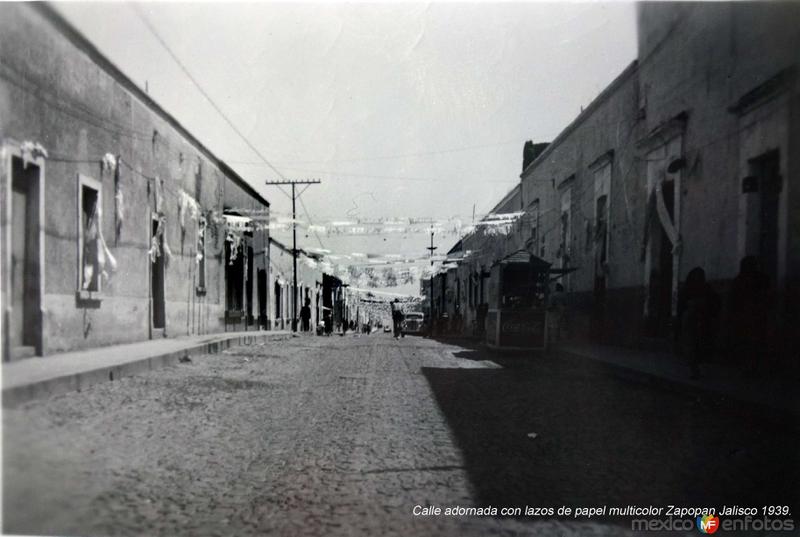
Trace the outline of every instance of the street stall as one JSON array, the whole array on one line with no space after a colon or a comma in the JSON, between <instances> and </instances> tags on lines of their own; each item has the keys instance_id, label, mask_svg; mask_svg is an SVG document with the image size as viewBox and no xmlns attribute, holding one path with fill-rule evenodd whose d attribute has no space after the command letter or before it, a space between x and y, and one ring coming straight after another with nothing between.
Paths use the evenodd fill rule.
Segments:
<instances>
[{"instance_id":1,"label":"street stall","mask_svg":"<svg viewBox=\"0 0 800 537\"><path fill-rule=\"evenodd\" d=\"M510 255L495 263L491 268L489 280L488 301L489 306L486 318L486 341L489 348L515 350L545 350L547 346L547 307L548 287L551 273L562 271L557 269L553 271L549 263L523 250Z\"/></svg>"}]
</instances>

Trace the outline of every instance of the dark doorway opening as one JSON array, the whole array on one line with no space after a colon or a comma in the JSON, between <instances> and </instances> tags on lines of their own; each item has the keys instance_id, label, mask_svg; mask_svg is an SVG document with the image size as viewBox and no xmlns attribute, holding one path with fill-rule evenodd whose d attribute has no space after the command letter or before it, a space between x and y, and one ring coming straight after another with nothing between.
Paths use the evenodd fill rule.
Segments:
<instances>
[{"instance_id":1,"label":"dark doorway opening","mask_svg":"<svg viewBox=\"0 0 800 537\"><path fill-rule=\"evenodd\" d=\"M244 271L243 247L239 246L232 248L231 243L226 240L225 247L225 268L226 290L226 311L243 313Z\"/></svg>"},{"instance_id":2,"label":"dark doorway opening","mask_svg":"<svg viewBox=\"0 0 800 537\"><path fill-rule=\"evenodd\" d=\"M153 336L163 336L163 331L165 327L165 280L164 245L163 230L160 229L161 221L157 216L152 221L152 234L153 244L157 249L158 255L151 259L151 282L152 304L152 320Z\"/></svg>"},{"instance_id":3,"label":"dark doorway opening","mask_svg":"<svg viewBox=\"0 0 800 537\"><path fill-rule=\"evenodd\" d=\"M280 283L277 281L275 281L274 288L274 298L275 310L274 315L276 320L281 319L281 306L282 296Z\"/></svg>"},{"instance_id":4,"label":"dark doorway opening","mask_svg":"<svg viewBox=\"0 0 800 537\"><path fill-rule=\"evenodd\" d=\"M656 229L651 228L652 258L653 262L649 278L649 304L648 335L652 337L665 338L671 336L672 326L672 296L673 262L672 244L663 226L656 215L652 224ZM665 205L670 218L674 220L674 181L664 181L661 186Z\"/></svg>"},{"instance_id":5,"label":"dark doorway opening","mask_svg":"<svg viewBox=\"0 0 800 537\"><path fill-rule=\"evenodd\" d=\"M254 257L254 252L252 247L247 247L247 257L245 290L246 296L246 323L248 326L255 323L253 314L254 308L254 269L253 265Z\"/></svg>"},{"instance_id":6,"label":"dark doorway opening","mask_svg":"<svg viewBox=\"0 0 800 537\"><path fill-rule=\"evenodd\" d=\"M259 326L263 328L268 328L268 317L267 294L267 274L265 269L259 269L257 275L258 302L259 308Z\"/></svg>"},{"instance_id":7,"label":"dark doorway opening","mask_svg":"<svg viewBox=\"0 0 800 537\"><path fill-rule=\"evenodd\" d=\"M40 167L29 162L26 166L20 157L12 157L10 249L10 310L8 314L9 359L17 359L42 354L40 303L41 304L40 288L39 215L39 197Z\"/></svg>"},{"instance_id":8,"label":"dark doorway opening","mask_svg":"<svg viewBox=\"0 0 800 537\"><path fill-rule=\"evenodd\" d=\"M606 289L607 285L606 276L608 237L607 229L608 215L608 198L605 194L596 199L595 206L595 223L593 235L587 238L594 244L594 277L592 311L592 338L597 341L602 341L606 333Z\"/></svg>"},{"instance_id":9,"label":"dark doorway opening","mask_svg":"<svg viewBox=\"0 0 800 537\"><path fill-rule=\"evenodd\" d=\"M779 220L780 202L782 183L780 173L779 150L774 150L750 161L750 166L753 173L758 179L759 197L759 223L758 256L762 271L769 277L772 285L776 284L778 280L779 254Z\"/></svg>"}]
</instances>

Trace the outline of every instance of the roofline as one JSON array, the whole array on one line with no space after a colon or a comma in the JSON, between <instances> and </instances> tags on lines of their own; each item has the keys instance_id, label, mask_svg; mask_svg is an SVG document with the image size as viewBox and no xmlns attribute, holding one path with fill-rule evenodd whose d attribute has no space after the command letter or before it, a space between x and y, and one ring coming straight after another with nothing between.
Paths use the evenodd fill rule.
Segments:
<instances>
[{"instance_id":1,"label":"roofline","mask_svg":"<svg viewBox=\"0 0 800 537\"><path fill-rule=\"evenodd\" d=\"M269 202L237 173L220 159L173 116L137 85L76 28L49 2L31 2L26 5L39 13L75 46L89 56L91 60L147 107L156 113L225 174L242 187L259 201L269 207Z\"/></svg>"},{"instance_id":2,"label":"roofline","mask_svg":"<svg viewBox=\"0 0 800 537\"><path fill-rule=\"evenodd\" d=\"M228 176L244 190L258 201L269 207L270 203L236 172L222 160L216 160L217 164L221 172L227 176Z\"/></svg>"},{"instance_id":3,"label":"roofline","mask_svg":"<svg viewBox=\"0 0 800 537\"><path fill-rule=\"evenodd\" d=\"M520 178L524 180L529 173L552 152L570 134L593 114L600 105L609 99L614 91L631 77L638 69L638 59L635 59L610 83L604 88L574 120L565 127L539 156L526 167L520 175Z\"/></svg>"},{"instance_id":4,"label":"roofline","mask_svg":"<svg viewBox=\"0 0 800 537\"><path fill-rule=\"evenodd\" d=\"M450 249L447 253L447 255L448 255L455 252L457 247L462 247L463 249L463 240L464 236L458 239L458 240Z\"/></svg>"},{"instance_id":5,"label":"roofline","mask_svg":"<svg viewBox=\"0 0 800 537\"><path fill-rule=\"evenodd\" d=\"M292 254L292 249L287 246L281 242L269 235L268 240L269 242L275 244L279 248L288 254ZM301 248L297 248L298 254L302 255L309 259L316 260L322 257L315 254L310 253L305 250Z\"/></svg>"},{"instance_id":6,"label":"roofline","mask_svg":"<svg viewBox=\"0 0 800 537\"><path fill-rule=\"evenodd\" d=\"M515 185L512 189L507 192L504 196L480 221L485 221L490 214L496 214L495 210L508 201L519 192L521 195L521 182ZM473 230L459 237L456 243L452 246L448 252L448 254L452 253L461 241L462 245L464 239L474 234L474 228Z\"/></svg>"},{"instance_id":7,"label":"roofline","mask_svg":"<svg viewBox=\"0 0 800 537\"><path fill-rule=\"evenodd\" d=\"M487 215L490 214L495 213L495 210L499 208L502 205L506 203L516 194L521 191L521 182L515 185L512 189L508 191L500 201L491 209ZM486 220L486 216L482 219L482 220Z\"/></svg>"}]
</instances>

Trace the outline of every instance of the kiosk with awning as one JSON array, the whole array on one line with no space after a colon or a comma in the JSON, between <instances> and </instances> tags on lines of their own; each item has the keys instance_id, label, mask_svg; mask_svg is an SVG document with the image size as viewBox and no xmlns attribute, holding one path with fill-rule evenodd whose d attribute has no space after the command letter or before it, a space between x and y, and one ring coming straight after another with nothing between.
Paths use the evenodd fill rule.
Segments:
<instances>
[{"instance_id":1,"label":"kiosk with awning","mask_svg":"<svg viewBox=\"0 0 800 537\"><path fill-rule=\"evenodd\" d=\"M551 264L522 249L492 264L489 281L489 307L486 322L486 343L491 348L515 350L545 350L547 346L547 307L548 289L552 275L560 276L575 269L552 269Z\"/></svg>"}]
</instances>

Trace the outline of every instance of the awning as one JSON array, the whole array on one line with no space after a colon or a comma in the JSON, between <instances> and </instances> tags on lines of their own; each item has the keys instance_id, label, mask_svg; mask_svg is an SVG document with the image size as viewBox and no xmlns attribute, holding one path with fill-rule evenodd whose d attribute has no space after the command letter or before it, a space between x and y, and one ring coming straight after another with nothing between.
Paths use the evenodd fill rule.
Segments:
<instances>
[{"instance_id":1,"label":"awning","mask_svg":"<svg viewBox=\"0 0 800 537\"><path fill-rule=\"evenodd\" d=\"M533 268L540 272L549 271L552 264L535 255L532 254L526 250L522 249L506 256L495 263L496 264L506 265L511 264L529 264L533 266Z\"/></svg>"}]
</instances>

